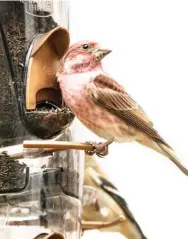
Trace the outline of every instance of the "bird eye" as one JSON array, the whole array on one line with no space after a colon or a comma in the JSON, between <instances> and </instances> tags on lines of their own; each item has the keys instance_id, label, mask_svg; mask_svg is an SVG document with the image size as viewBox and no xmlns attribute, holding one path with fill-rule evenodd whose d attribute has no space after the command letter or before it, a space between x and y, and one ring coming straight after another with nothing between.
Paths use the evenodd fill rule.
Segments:
<instances>
[{"instance_id":1,"label":"bird eye","mask_svg":"<svg viewBox=\"0 0 188 239\"><path fill-rule=\"evenodd\" d=\"M82 49L88 49L89 47L89 45L88 44L84 44L82 47L84 48Z\"/></svg>"}]
</instances>

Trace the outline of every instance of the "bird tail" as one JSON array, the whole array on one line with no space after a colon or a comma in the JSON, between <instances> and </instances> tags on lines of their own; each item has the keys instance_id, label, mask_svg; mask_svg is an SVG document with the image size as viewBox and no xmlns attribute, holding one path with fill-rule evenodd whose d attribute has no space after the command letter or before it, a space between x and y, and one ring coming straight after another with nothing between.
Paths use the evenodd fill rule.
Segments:
<instances>
[{"instance_id":1,"label":"bird tail","mask_svg":"<svg viewBox=\"0 0 188 239\"><path fill-rule=\"evenodd\" d=\"M169 158L187 177L188 175L188 169L185 167L183 165L178 158L175 153L173 149L164 141L160 141L156 139L151 140L151 138L147 137L142 138L142 140L138 140L136 141L160 153Z\"/></svg>"},{"instance_id":2,"label":"bird tail","mask_svg":"<svg viewBox=\"0 0 188 239\"><path fill-rule=\"evenodd\" d=\"M173 149L169 147L169 146L162 143L156 142L158 145L162 150L162 152L161 153L169 158L187 177L188 175L188 169L183 166L178 158L175 153Z\"/></svg>"}]
</instances>

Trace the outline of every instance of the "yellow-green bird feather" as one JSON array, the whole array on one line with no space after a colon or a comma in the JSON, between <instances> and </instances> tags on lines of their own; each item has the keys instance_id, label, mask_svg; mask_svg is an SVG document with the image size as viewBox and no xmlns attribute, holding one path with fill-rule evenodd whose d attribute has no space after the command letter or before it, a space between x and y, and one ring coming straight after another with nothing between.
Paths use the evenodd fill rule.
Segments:
<instances>
[{"instance_id":1,"label":"yellow-green bird feather","mask_svg":"<svg viewBox=\"0 0 188 239\"><path fill-rule=\"evenodd\" d=\"M98 197L96 204L90 205L85 205L83 209L83 221L111 221L119 216L124 216L125 220L117 225L110 227L106 227L103 229L99 229L102 231L108 231L119 232L127 238L130 239L146 239L146 238L139 225L130 210L124 198L120 194L115 186L109 181L108 177L101 168L95 157L86 155L85 160L85 166L84 185L92 186L96 189ZM107 215L103 215L101 209L105 210L106 214Z\"/></svg>"}]
</instances>

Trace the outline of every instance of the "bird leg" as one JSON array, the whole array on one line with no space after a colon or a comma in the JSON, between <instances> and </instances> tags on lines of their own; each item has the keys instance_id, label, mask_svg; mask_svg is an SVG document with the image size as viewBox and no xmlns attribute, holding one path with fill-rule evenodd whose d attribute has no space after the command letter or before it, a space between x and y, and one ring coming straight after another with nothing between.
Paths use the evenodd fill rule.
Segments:
<instances>
[{"instance_id":1,"label":"bird leg","mask_svg":"<svg viewBox=\"0 0 188 239\"><path fill-rule=\"evenodd\" d=\"M100 157L104 157L104 156L108 155L108 147L114 140L114 138L112 138L108 140L107 141L102 143L93 142L89 141L91 142L86 142L93 146L94 149L90 151L85 151L86 154L91 156L95 154Z\"/></svg>"}]
</instances>

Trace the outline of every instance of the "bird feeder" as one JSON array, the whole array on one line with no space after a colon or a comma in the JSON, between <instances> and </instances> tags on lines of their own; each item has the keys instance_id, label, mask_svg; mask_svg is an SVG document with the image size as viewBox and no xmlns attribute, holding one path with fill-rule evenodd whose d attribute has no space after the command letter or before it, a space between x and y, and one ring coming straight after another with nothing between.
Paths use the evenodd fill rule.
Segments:
<instances>
[{"instance_id":1,"label":"bird feeder","mask_svg":"<svg viewBox=\"0 0 188 239\"><path fill-rule=\"evenodd\" d=\"M83 182L83 157L80 151L72 149L55 152L49 151L44 154L43 150L24 150L22 144L24 140L47 140L53 142L57 140L70 142L74 140L71 124L75 116L63 104L56 77L59 61L64 55L69 45L68 18L68 1L38 1L0 1L0 85L1 89L0 124L0 141L1 145L0 156L0 239L20 239L24 237L29 239L40 238L47 239L80 238L80 219Z\"/></svg>"}]
</instances>

